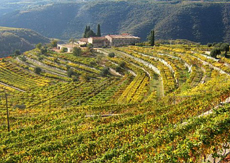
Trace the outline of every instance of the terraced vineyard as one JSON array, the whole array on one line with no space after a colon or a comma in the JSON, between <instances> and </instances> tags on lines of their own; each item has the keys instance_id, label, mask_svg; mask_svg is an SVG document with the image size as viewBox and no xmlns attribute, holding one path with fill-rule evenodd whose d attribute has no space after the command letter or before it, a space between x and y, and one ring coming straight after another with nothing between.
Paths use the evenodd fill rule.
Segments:
<instances>
[{"instance_id":1,"label":"terraced vineyard","mask_svg":"<svg viewBox=\"0 0 230 163\"><path fill-rule=\"evenodd\" d=\"M135 46L106 49L97 49L88 57L69 54L62 54L50 51L45 54L40 54L38 49L29 51L18 57L0 60L0 162L129 162L216 162L224 159L229 152L230 132L230 59L221 57L221 62L208 56L198 46L176 45L163 45L158 47L139 47ZM8 132L6 105L9 107L9 116L10 132ZM42 70L39 75L33 70L38 66ZM108 57L108 53L114 53L116 57ZM71 69L72 75L68 74Z\"/></svg>"}]
</instances>

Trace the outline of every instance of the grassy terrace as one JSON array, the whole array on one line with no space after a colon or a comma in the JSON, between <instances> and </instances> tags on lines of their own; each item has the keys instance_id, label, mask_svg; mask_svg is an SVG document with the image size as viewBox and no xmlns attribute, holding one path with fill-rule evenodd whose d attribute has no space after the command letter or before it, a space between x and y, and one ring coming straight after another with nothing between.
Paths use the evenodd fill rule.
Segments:
<instances>
[{"instance_id":1,"label":"grassy terrace","mask_svg":"<svg viewBox=\"0 0 230 163\"><path fill-rule=\"evenodd\" d=\"M133 46L108 49L101 49L97 52L93 52L90 56L76 56L69 54L49 52L45 55L41 55L34 50L23 54L27 57L41 62L44 68L49 66L48 76L34 73L35 63L26 64L28 60L21 62L16 58L10 58L0 61L0 98L0 162L123 162L197 162L208 161L208 156L212 155L211 159L218 159L224 143L229 143L230 119L229 113L230 79L228 70L226 66L230 62L228 58L222 59L222 63L204 57L204 47L177 45L163 45L158 47L139 47ZM76 70L72 76L62 73L66 77L51 78L51 71L55 72L58 70L67 71L65 64ZM4 89L8 94L10 132L7 131L6 103ZM111 73L103 74L104 70L117 71L118 75ZM116 57L108 56L112 51ZM15 90L16 87L25 91Z\"/></svg>"}]
</instances>

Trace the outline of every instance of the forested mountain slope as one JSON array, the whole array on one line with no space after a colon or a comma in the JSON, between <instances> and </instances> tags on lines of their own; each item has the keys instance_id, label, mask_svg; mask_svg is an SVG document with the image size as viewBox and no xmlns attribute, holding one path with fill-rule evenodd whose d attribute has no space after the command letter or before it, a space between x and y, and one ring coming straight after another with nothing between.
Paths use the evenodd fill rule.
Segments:
<instances>
[{"instance_id":1,"label":"forested mountain slope","mask_svg":"<svg viewBox=\"0 0 230 163\"><path fill-rule=\"evenodd\" d=\"M19 50L22 52L33 49L35 44L41 43L45 43L49 42L49 39L44 37L37 33L33 31L28 29L10 28L4 27L0 27L0 58L8 55L13 53L15 50Z\"/></svg>"},{"instance_id":2,"label":"forested mountain slope","mask_svg":"<svg viewBox=\"0 0 230 163\"><path fill-rule=\"evenodd\" d=\"M48 37L54 37L64 39L68 39L71 37L81 37L85 27L85 25L90 25L95 30L98 23L101 24L102 34L112 34L126 32L139 36L144 40L145 40L151 29L155 29L156 33L157 39L189 39L193 41L204 43L218 41L230 42L229 34L230 22L230 3L203 3L199 2L195 3L164 3L137 2L123 1L116 2L112 1L108 1L106 2L74 3L67 3L47 5L39 8L22 11L17 11L0 17L0 25L15 27L30 28Z\"/></svg>"}]
</instances>

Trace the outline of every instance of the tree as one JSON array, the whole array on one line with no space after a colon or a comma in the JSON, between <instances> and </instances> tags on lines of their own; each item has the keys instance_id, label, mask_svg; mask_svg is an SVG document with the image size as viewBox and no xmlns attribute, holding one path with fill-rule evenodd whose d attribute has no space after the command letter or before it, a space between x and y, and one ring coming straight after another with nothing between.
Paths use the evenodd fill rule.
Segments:
<instances>
[{"instance_id":1,"label":"tree","mask_svg":"<svg viewBox=\"0 0 230 163\"><path fill-rule=\"evenodd\" d=\"M97 29L97 37L101 37L101 33L100 24L98 24Z\"/></svg>"},{"instance_id":2,"label":"tree","mask_svg":"<svg viewBox=\"0 0 230 163\"><path fill-rule=\"evenodd\" d=\"M126 64L123 60L119 65L119 66L124 68Z\"/></svg>"},{"instance_id":3,"label":"tree","mask_svg":"<svg viewBox=\"0 0 230 163\"><path fill-rule=\"evenodd\" d=\"M23 55L21 58L22 61L25 62L27 61L26 57Z\"/></svg>"},{"instance_id":4,"label":"tree","mask_svg":"<svg viewBox=\"0 0 230 163\"><path fill-rule=\"evenodd\" d=\"M213 49L210 54L212 56L210 57L217 58L217 55L221 54L221 53L220 49Z\"/></svg>"},{"instance_id":5,"label":"tree","mask_svg":"<svg viewBox=\"0 0 230 163\"><path fill-rule=\"evenodd\" d=\"M90 26L86 26L85 29L83 36L85 38L94 37L98 36L94 33L94 31L90 29Z\"/></svg>"},{"instance_id":6,"label":"tree","mask_svg":"<svg viewBox=\"0 0 230 163\"><path fill-rule=\"evenodd\" d=\"M51 43L51 47L57 47L57 44L58 40L52 40Z\"/></svg>"},{"instance_id":7,"label":"tree","mask_svg":"<svg viewBox=\"0 0 230 163\"><path fill-rule=\"evenodd\" d=\"M112 52L107 55L111 58L115 57L115 54Z\"/></svg>"},{"instance_id":8,"label":"tree","mask_svg":"<svg viewBox=\"0 0 230 163\"><path fill-rule=\"evenodd\" d=\"M208 43L207 46L210 47L212 46L212 43Z\"/></svg>"},{"instance_id":9,"label":"tree","mask_svg":"<svg viewBox=\"0 0 230 163\"><path fill-rule=\"evenodd\" d=\"M69 50L65 47L63 47L62 49L61 47L61 52L67 52Z\"/></svg>"},{"instance_id":10,"label":"tree","mask_svg":"<svg viewBox=\"0 0 230 163\"><path fill-rule=\"evenodd\" d=\"M74 71L70 68L69 70L68 68L67 75L68 77L72 77L73 74L74 76Z\"/></svg>"},{"instance_id":11,"label":"tree","mask_svg":"<svg viewBox=\"0 0 230 163\"><path fill-rule=\"evenodd\" d=\"M42 61L44 58L41 56L39 56L38 59L40 61Z\"/></svg>"},{"instance_id":12,"label":"tree","mask_svg":"<svg viewBox=\"0 0 230 163\"><path fill-rule=\"evenodd\" d=\"M86 26L83 34L83 38L86 38L87 28L87 26Z\"/></svg>"},{"instance_id":13,"label":"tree","mask_svg":"<svg viewBox=\"0 0 230 163\"><path fill-rule=\"evenodd\" d=\"M87 34L90 30L90 26L86 26L85 29L83 36L84 38L88 38L87 35Z\"/></svg>"},{"instance_id":14,"label":"tree","mask_svg":"<svg viewBox=\"0 0 230 163\"><path fill-rule=\"evenodd\" d=\"M86 34L86 38L93 37L97 36L96 35L93 31L94 30L89 30Z\"/></svg>"},{"instance_id":15,"label":"tree","mask_svg":"<svg viewBox=\"0 0 230 163\"><path fill-rule=\"evenodd\" d=\"M36 46L37 49L41 49L42 47L42 43L38 43Z\"/></svg>"},{"instance_id":16,"label":"tree","mask_svg":"<svg viewBox=\"0 0 230 163\"><path fill-rule=\"evenodd\" d=\"M66 65L66 69L69 70L71 67L68 65Z\"/></svg>"},{"instance_id":17,"label":"tree","mask_svg":"<svg viewBox=\"0 0 230 163\"><path fill-rule=\"evenodd\" d=\"M17 56L21 54L20 50L15 50L14 53L15 56Z\"/></svg>"},{"instance_id":18,"label":"tree","mask_svg":"<svg viewBox=\"0 0 230 163\"><path fill-rule=\"evenodd\" d=\"M110 68L107 67L103 68L103 69L100 74L101 74L102 77L104 77L108 75L109 73L109 69Z\"/></svg>"},{"instance_id":19,"label":"tree","mask_svg":"<svg viewBox=\"0 0 230 163\"><path fill-rule=\"evenodd\" d=\"M115 70L117 71L115 72L121 72L122 68L120 66L116 66Z\"/></svg>"},{"instance_id":20,"label":"tree","mask_svg":"<svg viewBox=\"0 0 230 163\"><path fill-rule=\"evenodd\" d=\"M155 34L154 30L152 30L149 37L149 41L151 46L154 46L155 44Z\"/></svg>"},{"instance_id":21,"label":"tree","mask_svg":"<svg viewBox=\"0 0 230 163\"><path fill-rule=\"evenodd\" d=\"M88 42L87 46L89 49L93 48L93 44L89 43Z\"/></svg>"},{"instance_id":22,"label":"tree","mask_svg":"<svg viewBox=\"0 0 230 163\"><path fill-rule=\"evenodd\" d=\"M47 48L45 47L44 47L40 48L41 55L42 54L46 54L47 52Z\"/></svg>"},{"instance_id":23,"label":"tree","mask_svg":"<svg viewBox=\"0 0 230 163\"><path fill-rule=\"evenodd\" d=\"M75 41L75 39L74 38L70 38L69 41L71 44L72 42L72 48Z\"/></svg>"},{"instance_id":24,"label":"tree","mask_svg":"<svg viewBox=\"0 0 230 163\"><path fill-rule=\"evenodd\" d=\"M73 55L76 56L80 56L82 52L81 49L82 48L74 47L73 50Z\"/></svg>"},{"instance_id":25,"label":"tree","mask_svg":"<svg viewBox=\"0 0 230 163\"><path fill-rule=\"evenodd\" d=\"M227 59L227 53L229 50L229 44L227 43L223 43L222 45L221 43L220 49L221 51L225 51L225 56Z\"/></svg>"},{"instance_id":26,"label":"tree","mask_svg":"<svg viewBox=\"0 0 230 163\"><path fill-rule=\"evenodd\" d=\"M220 48L223 43L221 42L220 42L216 44L215 45L216 48Z\"/></svg>"},{"instance_id":27,"label":"tree","mask_svg":"<svg viewBox=\"0 0 230 163\"><path fill-rule=\"evenodd\" d=\"M40 67L36 67L35 66L34 71L36 74L40 74L42 70Z\"/></svg>"},{"instance_id":28,"label":"tree","mask_svg":"<svg viewBox=\"0 0 230 163\"><path fill-rule=\"evenodd\" d=\"M79 78L80 81L85 82L89 81L89 79L90 79L86 73L82 73Z\"/></svg>"}]
</instances>

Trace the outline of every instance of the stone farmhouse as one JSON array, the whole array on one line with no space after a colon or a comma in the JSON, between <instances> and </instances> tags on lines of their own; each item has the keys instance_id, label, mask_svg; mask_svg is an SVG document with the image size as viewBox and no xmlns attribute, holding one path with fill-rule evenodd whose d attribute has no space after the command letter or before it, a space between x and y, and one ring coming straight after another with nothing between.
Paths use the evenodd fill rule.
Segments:
<instances>
[{"instance_id":1,"label":"stone farmhouse","mask_svg":"<svg viewBox=\"0 0 230 163\"><path fill-rule=\"evenodd\" d=\"M129 34L122 34L120 35L107 35L103 37L97 37L83 38L78 41L78 43L80 46L89 44L89 43L93 45L94 48L107 47L116 46L133 45L140 42L140 37L133 36Z\"/></svg>"},{"instance_id":2,"label":"stone farmhouse","mask_svg":"<svg viewBox=\"0 0 230 163\"><path fill-rule=\"evenodd\" d=\"M69 53L73 52L73 47L76 47L78 45L74 44L57 44L57 49L62 50L60 49L67 48L67 52Z\"/></svg>"},{"instance_id":3,"label":"stone farmhouse","mask_svg":"<svg viewBox=\"0 0 230 163\"><path fill-rule=\"evenodd\" d=\"M73 52L73 48L76 47L82 47L87 45L88 44L92 44L94 48L98 48L107 47L116 46L114 47L129 45L133 45L140 42L140 37L133 36L128 34L122 34L120 35L107 35L103 37L97 37L81 38L77 43L71 44L59 44L57 45L57 49L61 50L63 48L67 48L67 52L69 53Z\"/></svg>"}]
</instances>

